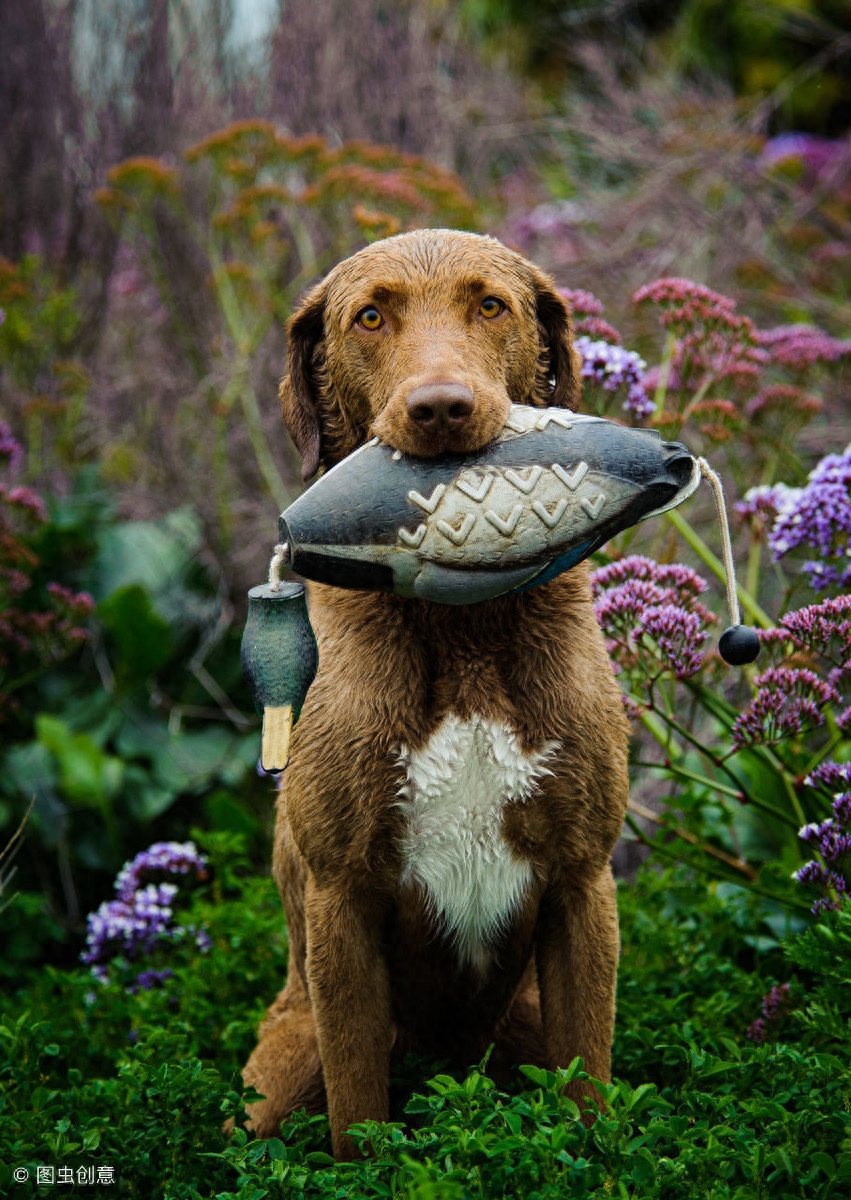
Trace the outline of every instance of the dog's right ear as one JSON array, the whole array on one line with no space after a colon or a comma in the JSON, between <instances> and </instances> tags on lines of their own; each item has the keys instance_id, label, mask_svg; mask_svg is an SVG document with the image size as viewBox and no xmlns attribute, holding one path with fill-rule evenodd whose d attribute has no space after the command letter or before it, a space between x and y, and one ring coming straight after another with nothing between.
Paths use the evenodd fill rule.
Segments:
<instances>
[{"instance_id":1,"label":"dog's right ear","mask_svg":"<svg viewBox=\"0 0 851 1200\"><path fill-rule=\"evenodd\" d=\"M290 319L287 326L288 346L288 373L281 382L279 392L283 418L292 439L302 458L302 477L305 482L318 471L322 451L320 422L317 407L317 387L314 364L315 353L324 336L324 313L327 287L320 283L305 298L299 309Z\"/></svg>"}]
</instances>

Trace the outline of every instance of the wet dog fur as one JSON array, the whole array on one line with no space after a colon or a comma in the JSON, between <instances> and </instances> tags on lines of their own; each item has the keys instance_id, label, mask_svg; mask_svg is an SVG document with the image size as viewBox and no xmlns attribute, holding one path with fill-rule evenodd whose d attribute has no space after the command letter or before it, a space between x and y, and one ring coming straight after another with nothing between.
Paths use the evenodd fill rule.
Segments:
<instances>
[{"instance_id":1,"label":"wet dog fur","mask_svg":"<svg viewBox=\"0 0 851 1200\"><path fill-rule=\"evenodd\" d=\"M467 1068L494 1044L493 1069L528 1062L555 1069L580 1054L590 1075L608 1080L619 939L610 858L627 804L627 721L592 607L586 565L536 589L460 608L312 584L309 611L319 647L319 668L293 735L291 756L277 803L274 866L289 929L289 978L265 1018L243 1078L266 1097L248 1110L256 1134L270 1137L294 1109L328 1110L335 1156L346 1159L356 1152L346 1128L365 1119L387 1120L391 1058L411 1050ZM281 386L283 415L309 478L375 435L410 455L474 451L496 437L513 402L576 408L582 389L569 312L546 274L490 237L425 229L377 242L337 266L305 299L289 323L289 372ZM576 1082L567 1088L578 1102L594 1090Z\"/></svg>"}]
</instances>

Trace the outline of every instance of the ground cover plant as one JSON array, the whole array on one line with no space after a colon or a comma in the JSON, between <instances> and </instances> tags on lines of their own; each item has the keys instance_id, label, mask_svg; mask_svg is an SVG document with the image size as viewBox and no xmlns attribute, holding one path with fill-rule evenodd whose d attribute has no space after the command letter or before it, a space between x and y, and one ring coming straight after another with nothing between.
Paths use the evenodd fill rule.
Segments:
<instances>
[{"instance_id":1,"label":"ground cover plant","mask_svg":"<svg viewBox=\"0 0 851 1200\"><path fill-rule=\"evenodd\" d=\"M39 969L5 1010L0 1030L0 1162L5 1196L51 1195L62 1168L69 1194L88 1194L90 1172L117 1194L180 1197L492 1197L841 1197L851 1181L849 1027L851 926L847 907L829 913L781 949L752 901L715 895L680 869L648 870L620 892L624 944L614 1083L604 1090L609 1108L589 1131L557 1087L582 1069L577 1062L558 1075L526 1067L510 1094L497 1090L483 1063L463 1079L440 1073L439 1064L410 1063L396 1084L397 1110L390 1125L364 1125L357 1136L372 1157L343 1167L330 1160L327 1120L296 1115L273 1140L255 1141L239 1130L229 1142L221 1134L221 1121L243 1109L238 1067L253 1040L259 996L274 988L285 967L286 941L273 884L250 873L232 836L200 837L200 847L162 843L136 859L116 882L122 896L135 886L134 916L104 909L90 923L88 958L98 960L100 979L87 969ZM151 890L166 886L180 927L151 904ZM28 1182L15 1183L13 1168L28 1170Z\"/></svg>"}]
</instances>

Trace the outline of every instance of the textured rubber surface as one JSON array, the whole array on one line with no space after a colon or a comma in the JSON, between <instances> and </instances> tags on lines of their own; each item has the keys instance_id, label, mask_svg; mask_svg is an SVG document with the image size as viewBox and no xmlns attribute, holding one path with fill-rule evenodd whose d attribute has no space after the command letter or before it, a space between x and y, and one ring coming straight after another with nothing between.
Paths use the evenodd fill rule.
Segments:
<instances>
[{"instance_id":1,"label":"textured rubber surface","mask_svg":"<svg viewBox=\"0 0 851 1200\"><path fill-rule=\"evenodd\" d=\"M426 459L405 455L374 439L323 475L280 516L280 540L288 542L292 569L307 578L343 587L385 591L451 604L472 603L541 583L581 561L616 533L684 500L696 489L701 474L694 458L683 444L663 442L657 431L629 428L607 420L554 409L514 405L500 439L473 456L447 455Z\"/></svg>"}]
</instances>

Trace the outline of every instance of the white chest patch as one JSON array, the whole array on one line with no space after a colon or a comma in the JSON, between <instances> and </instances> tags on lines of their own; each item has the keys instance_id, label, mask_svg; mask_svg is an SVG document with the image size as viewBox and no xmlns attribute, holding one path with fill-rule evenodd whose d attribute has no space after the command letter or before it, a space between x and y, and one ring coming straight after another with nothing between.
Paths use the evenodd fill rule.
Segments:
<instances>
[{"instance_id":1,"label":"white chest patch","mask_svg":"<svg viewBox=\"0 0 851 1200\"><path fill-rule=\"evenodd\" d=\"M532 865L516 857L502 835L502 812L507 802L527 800L541 776L549 773L546 763L559 745L552 741L533 753L523 753L513 732L503 724L478 716L464 722L450 713L422 749L413 752L402 746L399 760L407 778L400 791L401 805L407 820L402 842L402 883L417 883L423 888L464 963L483 969L489 960L488 943L515 911L532 879Z\"/></svg>"}]
</instances>

